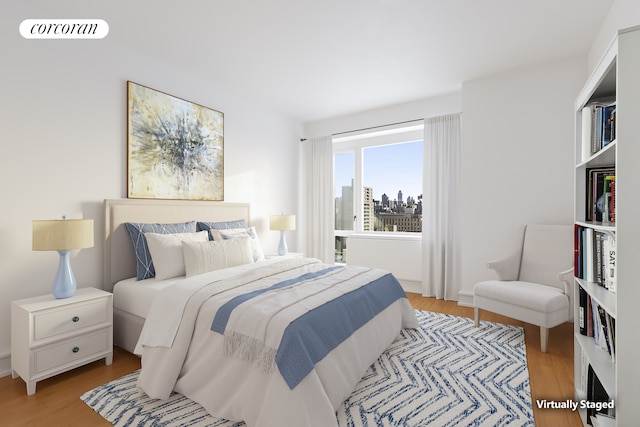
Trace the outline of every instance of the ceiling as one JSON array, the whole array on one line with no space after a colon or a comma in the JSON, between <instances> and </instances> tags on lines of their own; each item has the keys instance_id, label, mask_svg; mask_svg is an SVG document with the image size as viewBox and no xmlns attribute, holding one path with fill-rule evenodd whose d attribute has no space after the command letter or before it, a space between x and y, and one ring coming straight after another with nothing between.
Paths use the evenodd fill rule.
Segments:
<instances>
[{"instance_id":1,"label":"ceiling","mask_svg":"<svg viewBox=\"0 0 640 427\"><path fill-rule=\"evenodd\" d=\"M513 68L587 54L614 0L191 0L85 1L59 0L55 2L40 1L42 9L56 10L52 17L105 19L110 25L109 38L130 48L142 51L215 81L304 122L309 122L430 97L459 90L463 82Z\"/></svg>"}]
</instances>

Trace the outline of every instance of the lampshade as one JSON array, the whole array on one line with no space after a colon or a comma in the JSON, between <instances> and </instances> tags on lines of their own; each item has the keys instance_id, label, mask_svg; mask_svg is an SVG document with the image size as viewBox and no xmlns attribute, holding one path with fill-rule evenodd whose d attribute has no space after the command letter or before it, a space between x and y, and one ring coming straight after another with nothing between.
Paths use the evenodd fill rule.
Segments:
<instances>
[{"instance_id":1,"label":"lampshade","mask_svg":"<svg viewBox=\"0 0 640 427\"><path fill-rule=\"evenodd\" d=\"M296 226L296 219L295 215L286 215L270 215L270 230L278 230L280 231L295 230Z\"/></svg>"},{"instance_id":2,"label":"lampshade","mask_svg":"<svg viewBox=\"0 0 640 427\"><path fill-rule=\"evenodd\" d=\"M64 215L62 220L33 220L32 225L32 250L37 251L57 251L60 256L58 268L53 284L53 295L57 298L68 298L74 295L76 290L76 280L71 268L69 257L72 250L92 247L94 243L93 234L93 220L67 220Z\"/></svg>"},{"instance_id":3,"label":"lampshade","mask_svg":"<svg viewBox=\"0 0 640 427\"><path fill-rule=\"evenodd\" d=\"M32 249L35 251L54 251L69 250L93 247L94 244L93 219L62 219L60 220L34 220L32 224Z\"/></svg>"}]
</instances>

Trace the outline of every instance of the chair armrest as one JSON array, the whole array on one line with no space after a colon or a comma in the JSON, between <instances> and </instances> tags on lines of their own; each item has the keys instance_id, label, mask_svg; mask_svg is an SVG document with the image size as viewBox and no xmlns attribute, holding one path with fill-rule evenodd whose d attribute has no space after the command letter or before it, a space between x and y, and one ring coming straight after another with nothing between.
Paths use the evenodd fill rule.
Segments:
<instances>
[{"instance_id":1,"label":"chair armrest","mask_svg":"<svg viewBox=\"0 0 640 427\"><path fill-rule=\"evenodd\" d=\"M508 257L498 260L490 261L486 263L486 268L495 270L498 276L499 280L507 281L511 281L518 280L520 264L520 254L515 253Z\"/></svg>"},{"instance_id":2,"label":"chair armrest","mask_svg":"<svg viewBox=\"0 0 640 427\"><path fill-rule=\"evenodd\" d=\"M574 267L570 267L570 268L559 273L558 274L558 279L563 282L564 282L565 287L565 291L564 289L566 295L570 295L571 290L571 286L574 279Z\"/></svg>"}]
</instances>

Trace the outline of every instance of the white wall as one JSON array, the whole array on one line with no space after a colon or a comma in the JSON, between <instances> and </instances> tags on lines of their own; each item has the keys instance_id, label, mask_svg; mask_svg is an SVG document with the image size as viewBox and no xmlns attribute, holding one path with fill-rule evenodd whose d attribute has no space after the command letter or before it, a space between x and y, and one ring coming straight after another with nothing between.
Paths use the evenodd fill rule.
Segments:
<instances>
[{"instance_id":1,"label":"white wall","mask_svg":"<svg viewBox=\"0 0 640 427\"><path fill-rule=\"evenodd\" d=\"M304 129L305 137L310 138L324 136L372 127L404 122L449 114L461 111L461 96L458 92L413 102L369 110L363 112L305 124Z\"/></svg>"},{"instance_id":2,"label":"white wall","mask_svg":"<svg viewBox=\"0 0 640 427\"><path fill-rule=\"evenodd\" d=\"M506 256L516 243L514 238L525 223L570 224L573 219L573 176L574 100L586 77L586 58L577 58L512 71L464 83L462 91L463 114L462 125L462 195L461 200L462 280L461 303L471 303L472 287L476 282L496 277L494 272L485 269L485 262Z\"/></svg>"},{"instance_id":3,"label":"white wall","mask_svg":"<svg viewBox=\"0 0 640 427\"><path fill-rule=\"evenodd\" d=\"M619 29L640 25L640 3L636 0L616 0L599 29L594 29L594 42L586 57L498 75L463 83L462 92L463 118L463 157L462 262L463 266L460 302L470 304L473 284L479 281L495 277L493 272L484 268L485 261L503 256L514 244L511 237L522 223L530 222L557 223L571 223L573 216L571 201L573 192L572 181L574 125L573 107L575 99L591 71L595 67Z\"/></svg>"},{"instance_id":4,"label":"white wall","mask_svg":"<svg viewBox=\"0 0 640 427\"><path fill-rule=\"evenodd\" d=\"M356 265L373 268L380 268L391 272L398 280L406 292L422 293L422 241L420 233L413 233L409 236L400 237L391 233L381 236L375 236L368 234L360 234L350 235L347 240L347 254L346 261L347 265Z\"/></svg>"},{"instance_id":5,"label":"white wall","mask_svg":"<svg viewBox=\"0 0 640 427\"><path fill-rule=\"evenodd\" d=\"M95 222L95 248L81 250L71 261L79 287L101 287L103 250L101 244L104 227L103 199L126 197L126 81L130 80L221 111L225 114L225 200L252 202L252 223L257 226L265 252L275 252L279 235L268 230L268 214L283 212L296 212L298 189L297 183L298 143L301 133L301 124L226 88L223 82L209 81L180 69L171 62L171 58L152 58L117 44L108 37L102 40L25 40L18 34L18 25L24 18L40 17L20 2L4 10L0 22L0 49L3 53L0 111L3 118L0 136L3 152L0 158L2 209L0 249L0 375L8 373L10 346L10 302L16 299L50 293L59 257L55 252L32 252L31 247L31 220L36 219L54 219L66 214L71 218L93 218ZM290 250L295 251L296 233L290 233Z\"/></svg>"},{"instance_id":6,"label":"white wall","mask_svg":"<svg viewBox=\"0 0 640 427\"><path fill-rule=\"evenodd\" d=\"M515 245L513 238L521 225L529 222L548 223L571 223L573 216L572 194L573 188L572 164L574 119L572 108L576 95L586 77L586 58L575 58L511 71L463 83L461 93L421 101L305 125L305 135L318 136L378 125L462 111L462 204L461 211L462 255L461 304L470 304L472 285L478 281L493 277L493 273L484 268L485 261L506 255L506 250Z\"/></svg>"},{"instance_id":7,"label":"white wall","mask_svg":"<svg viewBox=\"0 0 640 427\"><path fill-rule=\"evenodd\" d=\"M640 3L636 0L616 0L613 4L610 10L598 32L595 40L589 52L588 59L588 70L593 70L600 60L611 42L614 38L618 30L629 27L640 25Z\"/></svg>"}]
</instances>

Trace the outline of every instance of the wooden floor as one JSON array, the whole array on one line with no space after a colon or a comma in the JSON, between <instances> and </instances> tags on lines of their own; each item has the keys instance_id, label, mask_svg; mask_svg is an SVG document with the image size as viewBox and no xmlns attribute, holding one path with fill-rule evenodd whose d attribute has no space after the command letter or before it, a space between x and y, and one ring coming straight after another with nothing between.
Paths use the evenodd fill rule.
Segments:
<instances>
[{"instance_id":1,"label":"wooden floor","mask_svg":"<svg viewBox=\"0 0 640 427\"><path fill-rule=\"evenodd\" d=\"M55 427L70 426L77 427L111 426L78 398L82 393L140 368L140 358L115 347L113 364L107 367L103 361L98 361L46 380L37 383L37 392L31 396L27 396L24 382L20 378L12 379L10 375L0 378L0 425L5 426L40 426ZM553 426L582 426L579 416L569 410L537 409L535 399L562 400L573 399L573 333L571 324L564 324L550 330L548 354L540 353L539 328L484 311L481 319L491 321L516 325L524 327L534 413L536 425L540 427ZM409 298L414 308L473 318L473 308L459 306L456 302L424 298L416 294L410 294Z\"/></svg>"}]
</instances>

